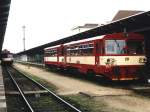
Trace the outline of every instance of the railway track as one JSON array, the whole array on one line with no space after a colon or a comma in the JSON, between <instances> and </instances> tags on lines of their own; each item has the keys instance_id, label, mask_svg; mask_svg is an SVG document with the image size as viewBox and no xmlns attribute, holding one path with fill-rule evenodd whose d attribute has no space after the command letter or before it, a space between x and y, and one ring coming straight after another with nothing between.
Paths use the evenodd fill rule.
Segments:
<instances>
[{"instance_id":1,"label":"railway track","mask_svg":"<svg viewBox=\"0 0 150 112\"><path fill-rule=\"evenodd\" d=\"M144 96L150 97L150 83L146 83L144 84L131 85L127 88L130 90L134 91L134 92Z\"/></svg>"},{"instance_id":2,"label":"railway track","mask_svg":"<svg viewBox=\"0 0 150 112\"><path fill-rule=\"evenodd\" d=\"M78 109L74 106L64 100L53 92L51 91L41 84L33 79L32 79L19 71L11 67L3 67L3 68L7 74L5 75L8 75L13 83L13 85L12 87L15 88L15 93L14 91L10 92L10 91L5 93L7 94L11 94L15 95L16 94L22 97L20 97L24 105L24 111L33 112L80 112L82 111ZM10 87L8 87L12 89L11 86L9 85ZM21 110L20 112L22 112Z\"/></svg>"}]
</instances>

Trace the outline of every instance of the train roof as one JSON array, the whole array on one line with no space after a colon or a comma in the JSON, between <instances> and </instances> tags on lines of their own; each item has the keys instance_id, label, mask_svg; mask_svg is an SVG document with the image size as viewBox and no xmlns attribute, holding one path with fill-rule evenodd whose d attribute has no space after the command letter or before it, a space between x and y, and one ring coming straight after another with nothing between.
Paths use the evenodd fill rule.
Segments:
<instances>
[{"instance_id":1,"label":"train roof","mask_svg":"<svg viewBox=\"0 0 150 112\"><path fill-rule=\"evenodd\" d=\"M89 42L95 40L106 38L106 39L111 35L113 34L109 34L107 35L95 36L95 37L84 39L76 41L69 42L64 44L60 44L58 45L45 48L44 50L56 48L61 46L62 45L67 46L71 45L85 42ZM132 35L136 36L137 39L142 36L139 36L139 34L135 33L128 33L128 37L129 35L132 36ZM123 33L114 33L116 38L117 38L123 35ZM113 36L113 38L114 38L114 37Z\"/></svg>"},{"instance_id":2,"label":"train roof","mask_svg":"<svg viewBox=\"0 0 150 112\"><path fill-rule=\"evenodd\" d=\"M55 48L62 46L60 45L55 45L57 46L53 46L45 48L43 49L45 50Z\"/></svg>"},{"instance_id":3,"label":"train roof","mask_svg":"<svg viewBox=\"0 0 150 112\"><path fill-rule=\"evenodd\" d=\"M64 44L65 45L77 44L78 43L86 42L90 41L104 38L105 35L101 35L103 36L96 36L91 38L79 40L78 41L74 41Z\"/></svg>"},{"instance_id":4,"label":"train roof","mask_svg":"<svg viewBox=\"0 0 150 112\"><path fill-rule=\"evenodd\" d=\"M62 44L65 45L69 45L79 43L90 41L98 39L102 39L105 35L101 35L103 36L98 36L86 39L75 41L73 41L68 43ZM44 50L56 48L62 46L60 45L55 45L57 46L53 46L45 48Z\"/></svg>"},{"instance_id":5,"label":"train roof","mask_svg":"<svg viewBox=\"0 0 150 112\"><path fill-rule=\"evenodd\" d=\"M11 52L6 49L4 49L1 53L2 54L9 53Z\"/></svg>"}]
</instances>

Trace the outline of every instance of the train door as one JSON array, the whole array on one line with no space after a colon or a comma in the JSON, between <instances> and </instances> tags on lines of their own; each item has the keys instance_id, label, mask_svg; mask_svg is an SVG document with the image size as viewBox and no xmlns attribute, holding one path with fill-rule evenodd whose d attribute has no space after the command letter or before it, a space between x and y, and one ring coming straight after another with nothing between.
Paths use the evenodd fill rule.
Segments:
<instances>
[{"instance_id":1,"label":"train door","mask_svg":"<svg viewBox=\"0 0 150 112\"><path fill-rule=\"evenodd\" d=\"M65 65L66 61L66 47L64 46L62 46L62 51L63 61L62 61Z\"/></svg>"},{"instance_id":2,"label":"train door","mask_svg":"<svg viewBox=\"0 0 150 112\"><path fill-rule=\"evenodd\" d=\"M100 55L104 54L103 53L102 47L103 49L102 41L101 40L97 40L96 42L95 40L95 65L98 66L100 65Z\"/></svg>"},{"instance_id":3,"label":"train door","mask_svg":"<svg viewBox=\"0 0 150 112\"><path fill-rule=\"evenodd\" d=\"M60 47L58 47L57 49L56 47L57 56L56 54L57 58L57 64L59 62L60 52Z\"/></svg>"},{"instance_id":4,"label":"train door","mask_svg":"<svg viewBox=\"0 0 150 112\"><path fill-rule=\"evenodd\" d=\"M100 45L99 41L95 41L95 65L98 66L99 64L99 55Z\"/></svg>"},{"instance_id":5,"label":"train door","mask_svg":"<svg viewBox=\"0 0 150 112\"><path fill-rule=\"evenodd\" d=\"M66 63L66 56L65 47L62 45L61 44L60 51L59 62L63 63L62 64Z\"/></svg>"}]
</instances>

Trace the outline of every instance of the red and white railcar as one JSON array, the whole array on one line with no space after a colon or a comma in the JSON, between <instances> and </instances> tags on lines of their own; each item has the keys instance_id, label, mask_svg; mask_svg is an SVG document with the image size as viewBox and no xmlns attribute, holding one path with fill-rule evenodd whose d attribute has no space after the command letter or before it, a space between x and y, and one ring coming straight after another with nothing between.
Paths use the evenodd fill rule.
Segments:
<instances>
[{"instance_id":1,"label":"red and white railcar","mask_svg":"<svg viewBox=\"0 0 150 112\"><path fill-rule=\"evenodd\" d=\"M137 71L143 67L146 61L144 46L144 38L142 35L134 33L128 33L128 35L124 35L124 33L114 33L116 34L111 34L100 36L95 37L88 39L81 40L64 44L65 45L60 45L49 47L44 49L45 53L44 61L46 65L51 66L53 66L61 68L75 68L79 70L80 72L85 73L93 73L105 76L110 79L113 80L129 80L138 79Z\"/></svg>"}]
</instances>

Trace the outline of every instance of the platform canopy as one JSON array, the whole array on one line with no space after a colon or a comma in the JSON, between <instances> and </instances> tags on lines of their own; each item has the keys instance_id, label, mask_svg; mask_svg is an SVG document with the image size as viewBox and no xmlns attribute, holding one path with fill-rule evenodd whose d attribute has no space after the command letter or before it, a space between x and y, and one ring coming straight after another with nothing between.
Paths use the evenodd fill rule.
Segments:
<instances>
[{"instance_id":1,"label":"platform canopy","mask_svg":"<svg viewBox=\"0 0 150 112\"><path fill-rule=\"evenodd\" d=\"M11 0L0 0L0 52L2 49L2 47L5 33L8 19L9 12Z\"/></svg>"},{"instance_id":2,"label":"platform canopy","mask_svg":"<svg viewBox=\"0 0 150 112\"><path fill-rule=\"evenodd\" d=\"M109 34L121 32L133 32L144 33L150 31L150 21L149 23L150 17L150 11L146 11L148 12L143 12L130 16L114 21L111 22L107 24L94 28L90 30L73 35L56 41L52 42L49 43L44 45L33 48L16 54L27 54L42 53L44 48L60 44L63 44L68 42L75 41L83 39L90 38L95 36Z\"/></svg>"}]
</instances>

